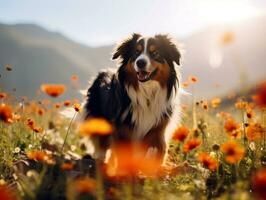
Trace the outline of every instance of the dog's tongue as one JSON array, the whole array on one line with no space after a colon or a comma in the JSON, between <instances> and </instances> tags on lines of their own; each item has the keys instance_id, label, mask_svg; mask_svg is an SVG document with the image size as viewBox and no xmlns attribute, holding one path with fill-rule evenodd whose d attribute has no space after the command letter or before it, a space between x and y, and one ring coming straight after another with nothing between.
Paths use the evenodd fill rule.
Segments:
<instances>
[{"instance_id":1,"label":"dog's tongue","mask_svg":"<svg viewBox=\"0 0 266 200\"><path fill-rule=\"evenodd\" d=\"M138 78L141 82L142 81L146 80L149 76L149 72L143 71L141 71L137 73Z\"/></svg>"}]
</instances>

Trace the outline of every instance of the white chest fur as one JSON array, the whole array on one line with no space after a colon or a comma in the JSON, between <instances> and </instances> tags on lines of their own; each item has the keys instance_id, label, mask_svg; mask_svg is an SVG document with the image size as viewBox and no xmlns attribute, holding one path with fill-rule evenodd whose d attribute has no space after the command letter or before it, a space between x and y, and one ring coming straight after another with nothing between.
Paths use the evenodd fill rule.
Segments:
<instances>
[{"instance_id":1,"label":"white chest fur","mask_svg":"<svg viewBox=\"0 0 266 200\"><path fill-rule=\"evenodd\" d=\"M167 92L166 88L163 89L157 81L151 80L143 83L139 83L139 87L137 91L131 86L126 87L127 92L131 100L131 104L130 109L132 113L132 122L135 126L135 132L137 132L133 135L137 138L134 139L140 139L144 137L150 129L158 124L162 118L163 114L167 113L167 110L171 104L167 99Z\"/></svg>"}]
</instances>

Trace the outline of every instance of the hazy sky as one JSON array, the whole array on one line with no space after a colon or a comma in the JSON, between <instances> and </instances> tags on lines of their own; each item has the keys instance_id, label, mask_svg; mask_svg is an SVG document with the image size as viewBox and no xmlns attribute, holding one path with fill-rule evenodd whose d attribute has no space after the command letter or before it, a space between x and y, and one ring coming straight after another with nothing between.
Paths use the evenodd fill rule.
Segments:
<instances>
[{"instance_id":1,"label":"hazy sky","mask_svg":"<svg viewBox=\"0 0 266 200\"><path fill-rule=\"evenodd\" d=\"M266 0L41 0L0 0L0 22L5 23L35 23L53 31L58 31L79 42L95 46L109 44L119 40L132 32L139 32L144 34L167 33L181 37L185 36L212 24L223 23L230 23L260 14L266 14Z\"/></svg>"}]
</instances>

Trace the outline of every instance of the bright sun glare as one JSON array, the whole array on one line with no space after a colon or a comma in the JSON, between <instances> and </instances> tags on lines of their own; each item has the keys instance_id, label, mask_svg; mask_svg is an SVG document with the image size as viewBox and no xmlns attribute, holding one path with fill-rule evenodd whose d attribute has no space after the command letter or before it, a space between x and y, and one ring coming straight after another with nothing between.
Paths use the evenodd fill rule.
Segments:
<instances>
[{"instance_id":1,"label":"bright sun glare","mask_svg":"<svg viewBox=\"0 0 266 200\"><path fill-rule=\"evenodd\" d=\"M224 23L229 23L227 24L233 23L237 21L246 19L255 16L259 14L258 10L254 7L251 5L250 1L244 0L223 0L219 1L207 0L203 0L198 2L200 7L203 8L199 10L203 10L199 13L207 22L211 23L215 23L219 22Z\"/></svg>"}]
</instances>

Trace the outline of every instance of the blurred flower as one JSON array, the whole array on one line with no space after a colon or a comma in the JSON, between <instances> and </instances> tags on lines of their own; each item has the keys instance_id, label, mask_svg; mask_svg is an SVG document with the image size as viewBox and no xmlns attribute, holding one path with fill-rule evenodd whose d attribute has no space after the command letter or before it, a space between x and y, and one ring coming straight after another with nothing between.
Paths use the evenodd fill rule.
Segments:
<instances>
[{"instance_id":1,"label":"blurred flower","mask_svg":"<svg viewBox=\"0 0 266 200\"><path fill-rule=\"evenodd\" d=\"M85 121L85 122L80 125L79 130L80 133L85 136L100 135L107 135L112 134L113 130L113 128L111 124L106 120L102 118L92 118Z\"/></svg>"},{"instance_id":2,"label":"blurred flower","mask_svg":"<svg viewBox=\"0 0 266 200\"><path fill-rule=\"evenodd\" d=\"M172 137L173 140L177 142L183 142L185 140L189 133L189 129L188 128L184 126L180 126L180 127L176 129Z\"/></svg>"},{"instance_id":3,"label":"blurred flower","mask_svg":"<svg viewBox=\"0 0 266 200\"><path fill-rule=\"evenodd\" d=\"M198 82L198 78L194 76L189 76L188 80L189 80L190 83L194 83Z\"/></svg>"},{"instance_id":4,"label":"blurred flower","mask_svg":"<svg viewBox=\"0 0 266 200\"><path fill-rule=\"evenodd\" d=\"M75 111L78 112L82 111L81 110L81 105L79 103L75 103L73 106Z\"/></svg>"},{"instance_id":5,"label":"blurred flower","mask_svg":"<svg viewBox=\"0 0 266 200\"><path fill-rule=\"evenodd\" d=\"M264 131L262 126L258 123L249 123L248 127L247 128L246 137L247 135L248 140L253 141L257 140L261 138L262 138L263 134L263 130Z\"/></svg>"},{"instance_id":6,"label":"blurred flower","mask_svg":"<svg viewBox=\"0 0 266 200\"><path fill-rule=\"evenodd\" d=\"M74 181L75 188L78 193L91 193L95 191L96 189L96 181L94 179L86 177L82 177L84 178L80 178Z\"/></svg>"},{"instance_id":7,"label":"blurred flower","mask_svg":"<svg viewBox=\"0 0 266 200\"><path fill-rule=\"evenodd\" d=\"M74 75L71 76L71 81L77 81L78 80L78 76L74 74Z\"/></svg>"},{"instance_id":8,"label":"blurred flower","mask_svg":"<svg viewBox=\"0 0 266 200\"><path fill-rule=\"evenodd\" d=\"M252 119L250 118L254 118L255 114L253 110L251 108L247 108L246 110L246 114L247 118Z\"/></svg>"},{"instance_id":9,"label":"blurred flower","mask_svg":"<svg viewBox=\"0 0 266 200\"><path fill-rule=\"evenodd\" d=\"M57 97L61 95L65 92L66 88L64 85L60 84L44 84L42 85L41 86L41 90L48 95L52 97Z\"/></svg>"},{"instance_id":10,"label":"blurred flower","mask_svg":"<svg viewBox=\"0 0 266 200\"><path fill-rule=\"evenodd\" d=\"M212 171L216 170L218 166L218 163L216 159L212 157L207 153L205 152L203 152L199 154L198 158L199 162L201 162L205 168L206 168Z\"/></svg>"},{"instance_id":11,"label":"blurred flower","mask_svg":"<svg viewBox=\"0 0 266 200\"><path fill-rule=\"evenodd\" d=\"M16 147L14 150L15 153L18 153L22 150L18 147Z\"/></svg>"},{"instance_id":12,"label":"blurred flower","mask_svg":"<svg viewBox=\"0 0 266 200\"><path fill-rule=\"evenodd\" d=\"M230 132L228 132L229 136L234 139L238 139L241 138L241 130L239 129L235 129L237 130L234 130Z\"/></svg>"},{"instance_id":13,"label":"blurred flower","mask_svg":"<svg viewBox=\"0 0 266 200\"><path fill-rule=\"evenodd\" d=\"M253 96L253 100L259 107L264 108L266 107L266 81L264 81L264 82L260 84L258 88L255 96Z\"/></svg>"},{"instance_id":14,"label":"blurred flower","mask_svg":"<svg viewBox=\"0 0 266 200\"><path fill-rule=\"evenodd\" d=\"M26 153L28 158L34 160L47 163L48 164L53 164L54 162L50 154L47 153L43 151L30 151Z\"/></svg>"},{"instance_id":15,"label":"blurred flower","mask_svg":"<svg viewBox=\"0 0 266 200\"><path fill-rule=\"evenodd\" d=\"M46 111L42 108L39 108L37 111L38 115L42 116L45 112Z\"/></svg>"},{"instance_id":16,"label":"blurred flower","mask_svg":"<svg viewBox=\"0 0 266 200\"><path fill-rule=\"evenodd\" d=\"M195 138L189 140L184 144L183 148L183 152L186 153L187 153L192 150L198 147L201 143L201 141L199 139Z\"/></svg>"},{"instance_id":17,"label":"blurred flower","mask_svg":"<svg viewBox=\"0 0 266 200\"><path fill-rule=\"evenodd\" d=\"M63 163L61 166L61 169L64 170L68 171L66 170L72 170L74 168L74 164L69 162L65 162L67 163Z\"/></svg>"},{"instance_id":18,"label":"blurred flower","mask_svg":"<svg viewBox=\"0 0 266 200\"><path fill-rule=\"evenodd\" d=\"M5 67L7 71L12 71L12 65L10 64L5 64Z\"/></svg>"},{"instance_id":19,"label":"blurred flower","mask_svg":"<svg viewBox=\"0 0 266 200\"><path fill-rule=\"evenodd\" d=\"M55 103L54 106L57 110L58 109L61 107L61 104L59 103Z\"/></svg>"},{"instance_id":20,"label":"blurred flower","mask_svg":"<svg viewBox=\"0 0 266 200\"><path fill-rule=\"evenodd\" d=\"M26 122L26 124L29 128L33 130L34 129L35 123L33 119L29 118L28 118Z\"/></svg>"},{"instance_id":21,"label":"blurred flower","mask_svg":"<svg viewBox=\"0 0 266 200\"><path fill-rule=\"evenodd\" d=\"M264 200L266 199L266 168L262 168L255 173L252 178L252 187L254 195L259 199Z\"/></svg>"},{"instance_id":22,"label":"blurred flower","mask_svg":"<svg viewBox=\"0 0 266 200\"><path fill-rule=\"evenodd\" d=\"M19 114L13 113L12 115L12 119L17 122L19 122L21 120L21 116Z\"/></svg>"},{"instance_id":23,"label":"blurred flower","mask_svg":"<svg viewBox=\"0 0 266 200\"><path fill-rule=\"evenodd\" d=\"M10 190L12 189L10 189L6 186L5 185L1 185L0 188L0 199L3 200L15 200L17 199L15 194Z\"/></svg>"},{"instance_id":24,"label":"blurred flower","mask_svg":"<svg viewBox=\"0 0 266 200\"><path fill-rule=\"evenodd\" d=\"M145 145L139 144L128 144L125 143L121 144L116 144L112 149L112 155L110 159L108 160L106 172L108 176L112 177L116 176L117 177L130 177L133 175L139 175L140 173L147 176L152 176L157 175L159 169L161 165L161 161L157 156L153 155L148 155L147 157L147 148L145 148Z\"/></svg>"},{"instance_id":25,"label":"blurred flower","mask_svg":"<svg viewBox=\"0 0 266 200\"><path fill-rule=\"evenodd\" d=\"M240 128L240 124L236 122L235 121L233 118L230 118L226 119L226 120L224 124L224 128L226 132L231 133L234 131L238 130Z\"/></svg>"},{"instance_id":26,"label":"blurred flower","mask_svg":"<svg viewBox=\"0 0 266 200\"><path fill-rule=\"evenodd\" d=\"M235 104L235 107L238 109L246 109L248 105L248 102L242 100L238 100Z\"/></svg>"},{"instance_id":27,"label":"blurred flower","mask_svg":"<svg viewBox=\"0 0 266 200\"><path fill-rule=\"evenodd\" d=\"M64 106L66 106L66 107L70 105L71 103L71 101L67 100L65 101L64 102Z\"/></svg>"},{"instance_id":28,"label":"blurred flower","mask_svg":"<svg viewBox=\"0 0 266 200\"><path fill-rule=\"evenodd\" d=\"M213 144L212 148L214 151L218 151L220 149L220 145L218 144Z\"/></svg>"},{"instance_id":29,"label":"blurred flower","mask_svg":"<svg viewBox=\"0 0 266 200\"><path fill-rule=\"evenodd\" d=\"M183 82L182 85L183 88L187 88L189 86L189 82Z\"/></svg>"},{"instance_id":30,"label":"blurred flower","mask_svg":"<svg viewBox=\"0 0 266 200\"><path fill-rule=\"evenodd\" d=\"M41 133L43 130L43 128L39 127L33 127L33 129L32 130L36 133Z\"/></svg>"},{"instance_id":31,"label":"blurred flower","mask_svg":"<svg viewBox=\"0 0 266 200\"><path fill-rule=\"evenodd\" d=\"M0 94L0 99L6 98L7 96L7 94L2 92Z\"/></svg>"},{"instance_id":32,"label":"blurred flower","mask_svg":"<svg viewBox=\"0 0 266 200\"><path fill-rule=\"evenodd\" d=\"M6 123L11 123L12 121L12 117L13 117L12 113L12 109L9 105L3 104L1 104L0 107L0 120L4 121Z\"/></svg>"},{"instance_id":33,"label":"blurred flower","mask_svg":"<svg viewBox=\"0 0 266 200\"><path fill-rule=\"evenodd\" d=\"M234 141L229 141L225 143L221 146L221 150L225 155L225 159L228 163L232 164L236 164L237 163L241 160L244 155L245 151L244 148L239 145Z\"/></svg>"},{"instance_id":34,"label":"blurred flower","mask_svg":"<svg viewBox=\"0 0 266 200\"><path fill-rule=\"evenodd\" d=\"M206 100L202 101L201 100L201 105L204 110L208 110L208 101Z\"/></svg>"},{"instance_id":35,"label":"blurred flower","mask_svg":"<svg viewBox=\"0 0 266 200\"><path fill-rule=\"evenodd\" d=\"M217 108L221 103L221 99L219 98L214 98L211 100L211 104L213 108Z\"/></svg>"},{"instance_id":36,"label":"blurred flower","mask_svg":"<svg viewBox=\"0 0 266 200\"><path fill-rule=\"evenodd\" d=\"M222 35L220 39L220 43L223 45L226 45L231 43L235 40L235 36L234 32L229 31L227 32L226 32Z\"/></svg>"},{"instance_id":37,"label":"blurred flower","mask_svg":"<svg viewBox=\"0 0 266 200\"><path fill-rule=\"evenodd\" d=\"M222 112L217 113L217 115L216 116L221 118L226 119L231 117L231 114L226 112L220 111Z\"/></svg>"}]
</instances>

